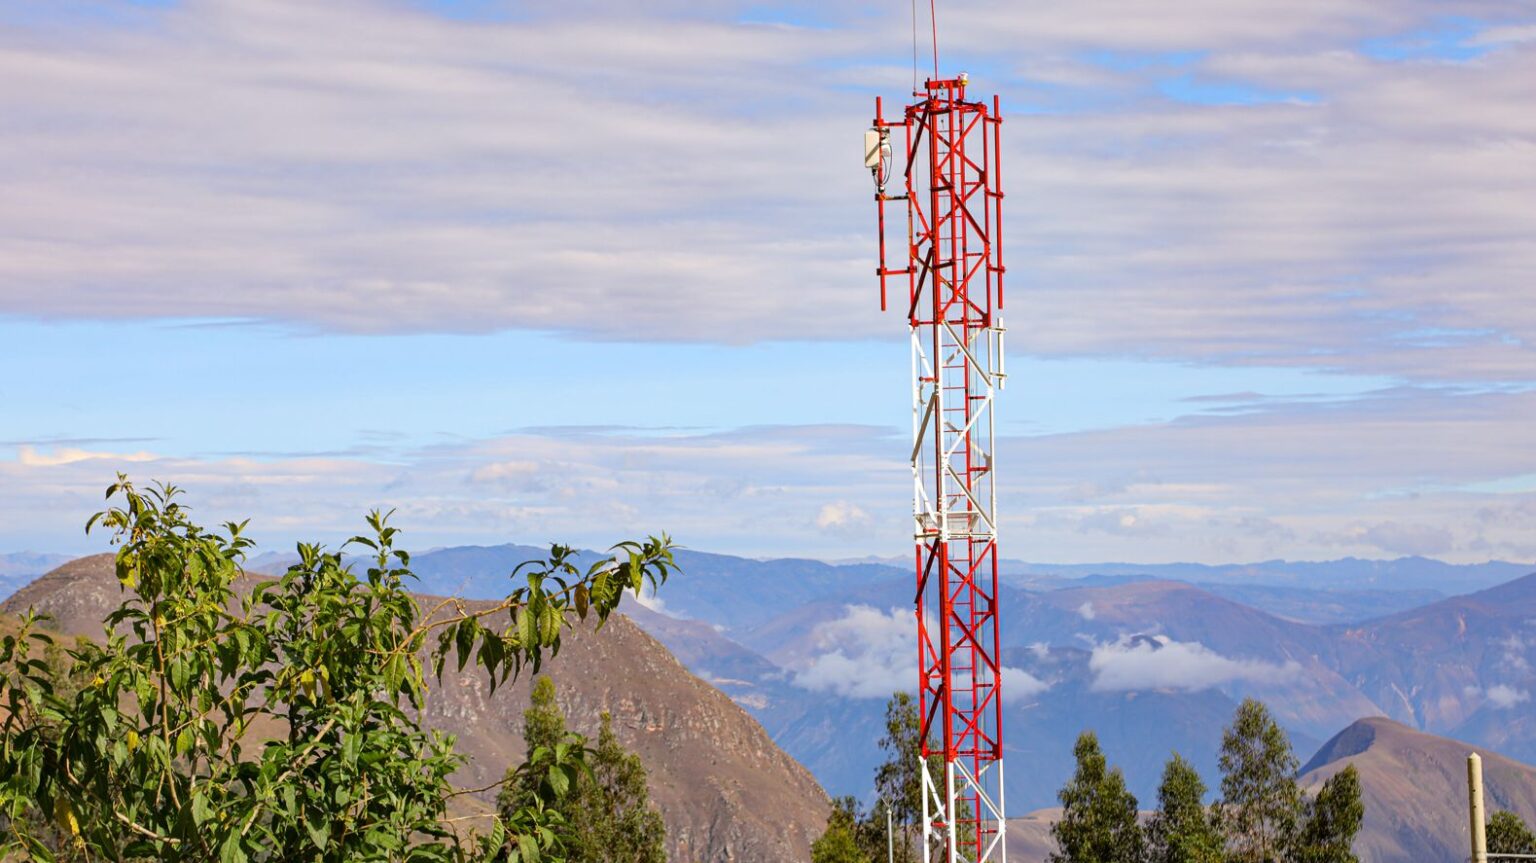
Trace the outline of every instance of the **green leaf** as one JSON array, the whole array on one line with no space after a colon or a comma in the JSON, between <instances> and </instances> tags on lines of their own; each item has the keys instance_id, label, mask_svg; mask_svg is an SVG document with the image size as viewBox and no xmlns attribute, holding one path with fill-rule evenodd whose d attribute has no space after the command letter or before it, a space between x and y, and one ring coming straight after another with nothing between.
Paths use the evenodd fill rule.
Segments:
<instances>
[{"instance_id":1,"label":"green leaf","mask_svg":"<svg viewBox=\"0 0 1536 863\"><path fill-rule=\"evenodd\" d=\"M540 859L540 850L534 837L523 833L517 837L518 850L522 863L537 863Z\"/></svg>"},{"instance_id":2,"label":"green leaf","mask_svg":"<svg viewBox=\"0 0 1536 863\"><path fill-rule=\"evenodd\" d=\"M225 838L220 848L219 855L220 863L245 863L247 856L241 845L241 836L237 833L232 833Z\"/></svg>"},{"instance_id":3,"label":"green leaf","mask_svg":"<svg viewBox=\"0 0 1536 863\"><path fill-rule=\"evenodd\" d=\"M315 820L306 820L303 825L311 841L317 849L323 852L327 847L330 841L331 835L329 824L323 821Z\"/></svg>"},{"instance_id":4,"label":"green leaf","mask_svg":"<svg viewBox=\"0 0 1536 863\"><path fill-rule=\"evenodd\" d=\"M535 620L529 608L525 607L518 612L517 626L518 646L524 650L531 650L536 643Z\"/></svg>"},{"instance_id":5,"label":"green leaf","mask_svg":"<svg viewBox=\"0 0 1536 863\"><path fill-rule=\"evenodd\" d=\"M478 628L478 622L472 618L461 622L456 626L455 639L455 645L457 656L458 670L462 671L471 655Z\"/></svg>"}]
</instances>

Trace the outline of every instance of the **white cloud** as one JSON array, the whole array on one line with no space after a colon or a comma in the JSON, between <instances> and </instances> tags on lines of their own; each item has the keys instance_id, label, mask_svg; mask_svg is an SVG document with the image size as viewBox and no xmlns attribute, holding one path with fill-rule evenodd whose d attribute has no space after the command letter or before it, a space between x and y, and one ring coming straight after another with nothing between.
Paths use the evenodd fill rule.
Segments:
<instances>
[{"instance_id":1,"label":"white cloud","mask_svg":"<svg viewBox=\"0 0 1536 863\"><path fill-rule=\"evenodd\" d=\"M1282 683L1296 678L1301 672L1301 666L1294 661L1278 664L1256 660L1228 658L1197 642L1176 642L1165 636L1142 636L1120 638L1117 642L1096 645L1090 654L1089 667L1094 676L1091 686L1094 691L1111 691L1161 689L1196 691L1236 682L1263 683Z\"/></svg>"},{"instance_id":2,"label":"white cloud","mask_svg":"<svg viewBox=\"0 0 1536 863\"><path fill-rule=\"evenodd\" d=\"M912 612L896 609L884 612L868 606L849 606L842 617L819 626L814 635L816 651L811 660L793 674L794 685L815 691L829 692L845 697L865 699L887 698L895 691L913 691L917 677L915 620ZM1023 670L1005 666L999 671L1004 704L1013 704L1044 691L1049 685Z\"/></svg>"},{"instance_id":3,"label":"white cloud","mask_svg":"<svg viewBox=\"0 0 1536 863\"><path fill-rule=\"evenodd\" d=\"M414 547L507 541L565 541L603 547L618 537L666 530L691 547L735 553L843 557L909 546L903 433L862 426L793 426L703 433L565 429L430 446L359 450L353 454L182 457L70 445L92 456L41 446L0 454L0 547L71 551L104 548L79 530L119 468L140 479L163 478L184 487L206 521L251 517L253 535L267 548L354 533L358 516L372 506L400 507L397 521ZM1282 405L1239 416L1204 416L1161 425L1000 440L1001 462L1032 466L1000 492L1004 556L1024 556L1012 538L1028 536L1029 556L1047 561L1321 559L1392 554L1372 541L1371 527L1386 523L1438 525L1452 535L1445 558L1463 561L1536 558L1528 527L1536 513L1536 491L1488 491L1478 485L1505 475L1536 475L1536 452L1525 442L1536 419L1536 393L1457 393L1412 390L1335 405ZM1085 514L1131 507L1163 528L1143 537L1099 533L1086 545L1080 528ZM867 525L848 533L815 529L815 519L831 499L868 515ZM1099 489L1083 498L1085 481Z\"/></svg>"},{"instance_id":4,"label":"white cloud","mask_svg":"<svg viewBox=\"0 0 1536 863\"><path fill-rule=\"evenodd\" d=\"M819 626L815 635L818 652L806 667L796 672L792 681L798 686L815 691L823 691L854 698L887 698L895 691L913 691L916 678L916 627L913 613L894 609L885 612L866 606L849 606L842 618Z\"/></svg>"},{"instance_id":5,"label":"white cloud","mask_svg":"<svg viewBox=\"0 0 1536 863\"><path fill-rule=\"evenodd\" d=\"M1532 669L1531 665L1525 654L1530 645L1517 634L1511 634L1499 642L1504 651L1502 659L1504 663L1516 672L1529 673Z\"/></svg>"},{"instance_id":6,"label":"white cloud","mask_svg":"<svg viewBox=\"0 0 1536 863\"><path fill-rule=\"evenodd\" d=\"M1479 45L1495 45L1536 41L1536 24L1526 24L1489 28L1471 38L1469 43Z\"/></svg>"},{"instance_id":7,"label":"white cloud","mask_svg":"<svg viewBox=\"0 0 1536 863\"><path fill-rule=\"evenodd\" d=\"M1022 669L1003 666L1000 670L1003 703L1006 705L1020 702L1048 689L1050 685Z\"/></svg>"},{"instance_id":8,"label":"white cloud","mask_svg":"<svg viewBox=\"0 0 1536 863\"><path fill-rule=\"evenodd\" d=\"M1486 690L1485 694L1489 704L1496 709L1508 709L1531 700L1529 692L1504 684L1496 684Z\"/></svg>"},{"instance_id":9,"label":"white cloud","mask_svg":"<svg viewBox=\"0 0 1536 863\"><path fill-rule=\"evenodd\" d=\"M669 611L664 600L658 595L656 589L649 584L645 584L637 595L632 592L627 595L632 598L643 607L651 611L679 618L685 619L686 615Z\"/></svg>"},{"instance_id":10,"label":"white cloud","mask_svg":"<svg viewBox=\"0 0 1536 863\"><path fill-rule=\"evenodd\" d=\"M25 445L18 447L17 460L21 465L29 467L52 467L90 461L100 461L122 463L138 463L154 461L158 457L151 453L143 451L132 453L117 453L102 451L92 451L69 447L59 447L46 452L41 452L34 446Z\"/></svg>"},{"instance_id":11,"label":"white cloud","mask_svg":"<svg viewBox=\"0 0 1536 863\"><path fill-rule=\"evenodd\" d=\"M1092 601L1085 601L1076 609L1077 613L1082 619L1090 621L1095 619L1096 615Z\"/></svg>"},{"instance_id":12,"label":"white cloud","mask_svg":"<svg viewBox=\"0 0 1536 863\"><path fill-rule=\"evenodd\" d=\"M261 318L341 331L543 329L603 338L729 341L865 337L890 330L861 290L872 264L867 180L850 150L874 89L896 98L907 81L897 46L907 26L901 11L836 2L818 7L819 27L743 23L735 5L557 4L509 21L460 23L407 3L198 0L157 9L61 23L41 14L10 25L0 77L30 83L0 92L0 184L0 312L36 316ZM1527 83L1536 73L1529 4L1462 2L1457 13L1488 22L1478 62L1387 62L1360 54L1359 42L1436 27L1444 5L1423 0L1187 2L1175 8L1118 0L1025 6L993 0L946 12L945 35L988 66L1010 104L1036 109L1005 128L1013 187L1009 223L1030 255L1011 259L1030 287L1031 316L1054 324L1029 332L1029 351L1062 355L1137 353L1200 361L1329 365L1435 379L1528 378L1536 312L1523 301L1536 227L1536 179L1527 168L1536 136ZM1226 106L1172 100L1158 88L1173 77L1305 96ZM1191 52L1193 61L1103 64L1085 58L1106 52ZM522 98L536 92L547 111L536 132L527 125ZM124 130L103 147L100 129Z\"/></svg>"},{"instance_id":13,"label":"white cloud","mask_svg":"<svg viewBox=\"0 0 1536 863\"><path fill-rule=\"evenodd\" d=\"M1454 537L1450 530L1441 525L1409 524L1390 521L1375 525L1365 530L1363 537L1366 541L1392 554L1433 556L1445 552L1454 547Z\"/></svg>"},{"instance_id":14,"label":"white cloud","mask_svg":"<svg viewBox=\"0 0 1536 863\"><path fill-rule=\"evenodd\" d=\"M872 522L871 516L863 508L847 501L838 501L822 505L815 520L816 526L822 530L832 533L853 534L868 530Z\"/></svg>"}]
</instances>

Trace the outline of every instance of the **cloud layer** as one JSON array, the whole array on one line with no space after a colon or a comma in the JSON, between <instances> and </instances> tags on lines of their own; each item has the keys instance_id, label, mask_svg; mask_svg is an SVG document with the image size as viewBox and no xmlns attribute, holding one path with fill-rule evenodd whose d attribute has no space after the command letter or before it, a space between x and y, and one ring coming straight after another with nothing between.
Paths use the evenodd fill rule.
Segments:
<instances>
[{"instance_id":1,"label":"cloud layer","mask_svg":"<svg viewBox=\"0 0 1536 863\"><path fill-rule=\"evenodd\" d=\"M840 2L774 13L738 4L567 4L464 21L405 3L192 0L164 7L85 3L14 19L0 37L0 76L29 83L1 94L0 313L47 317L257 318L341 332L543 329L601 338L726 341L892 335L899 322L873 313L870 193L852 149L877 91L895 99L908 85L905 15ZM946 10L940 25L957 60L1007 96L1013 346L1033 353L1139 355L1212 362L1320 365L1437 380L1530 380L1536 311L1523 297L1536 262L1536 120L1527 108L1536 65L1532 2L1457 4L1470 25L1447 25L1442 3L1393 0L1200 2L1156 9L1120 0L1033 7L996 3Z\"/></svg>"},{"instance_id":2,"label":"cloud layer","mask_svg":"<svg viewBox=\"0 0 1536 863\"><path fill-rule=\"evenodd\" d=\"M905 432L869 426L766 426L721 432L562 427L432 445L360 447L352 451L234 456L171 456L143 450L145 443L29 445L0 453L0 547L81 550L104 547L78 533L116 471L176 482L208 521L252 517L252 533L265 544L351 535L361 514L373 506L399 507L398 521L417 547L472 542L559 540L604 547L619 536L666 530L691 547L735 553L838 557L897 554L910 545ZM1278 406L1149 426L1001 440L999 453L1009 479L999 488L1004 555L1047 561L1323 559L1425 553L1452 560L1536 560L1527 526L1536 514L1536 459L1523 434L1536 422L1536 393L1393 392L1342 404Z\"/></svg>"},{"instance_id":3,"label":"cloud layer","mask_svg":"<svg viewBox=\"0 0 1536 863\"><path fill-rule=\"evenodd\" d=\"M833 693L845 697L864 699L883 699L898 691L912 692L915 688L913 647L916 637L916 626L912 612L895 609L884 612L869 606L854 605L846 608L842 617L819 626L813 636L816 652L804 666L796 670L792 679L795 685L814 691ZM1000 672L1004 704L1013 704L1044 691L1049 685L1023 670L1004 666Z\"/></svg>"},{"instance_id":4,"label":"cloud layer","mask_svg":"<svg viewBox=\"0 0 1536 863\"><path fill-rule=\"evenodd\" d=\"M1096 691L1115 691L1161 689L1196 691L1233 683L1278 684L1297 679L1303 670L1294 660L1283 664L1226 657L1197 642L1178 642L1159 635L1126 637L1112 643L1095 645L1090 655L1089 668L1093 676L1091 688Z\"/></svg>"}]
</instances>

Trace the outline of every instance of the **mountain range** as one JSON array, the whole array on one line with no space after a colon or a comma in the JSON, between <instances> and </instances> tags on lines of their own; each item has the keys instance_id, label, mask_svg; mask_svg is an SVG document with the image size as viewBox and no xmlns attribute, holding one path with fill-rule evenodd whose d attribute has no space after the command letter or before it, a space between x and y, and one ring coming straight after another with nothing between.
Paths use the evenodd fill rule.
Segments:
<instances>
[{"instance_id":1,"label":"mountain range","mask_svg":"<svg viewBox=\"0 0 1536 863\"><path fill-rule=\"evenodd\" d=\"M1005 712L1010 804L1019 812L1050 805L1070 771L1071 742L1084 727L1093 727L1141 800L1151 800L1163 761L1176 749L1213 778L1221 731L1243 696L1259 697L1272 706L1303 756L1362 716L1386 716L1419 730L1466 740L1521 759L1536 755L1536 726L1519 709L1536 689L1536 576L1483 588L1492 577L1529 571L1512 563L1460 567L1407 557L1397 562L1359 562L1366 572L1343 576L1353 562L1284 565L1287 584L1214 582L1212 573L1279 572L1280 563L1191 570L1198 584L1124 570L1071 578L1052 572L1008 576L1000 590L1005 665L1011 668ZM871 562L836 565L803 559L759 560L682 550L679 575L653 600L627 605L628 613L694 671L756 716L777 743L812 771L831 794L869 795L886 697L908 684L912 659L910 576L905 569ZM489 596L516 563L541 555L541 548L511 546L444 548L414 559L427 590ZM1343 588L1318 581L1336 575Z\"/></svg>"},{"instance_id":2,"label":"mountain range","mask_svg":"<svg viewBox=\"0 0 1536 863\"><path fill-rule=\"evenodd\" d=\"M1347 761L1367 776L1366 860L1460 860L1465 790L1457 764L1473 743L1501 766L1488 779L1494 803L1536 818L1528 794L1536 779L1515 760L1536 761L1536 724L1528 707L1536 684L1536 574L1488 585L1493 576L1529 571L1508 563L1459 568L1419 558L1366 563L1365 572L1325 581L1351 564L1250 565L1255 578L1284 570L1275 582L1223 580L1242 568L1193 568L1190 581L1170 579L1168 569L1107 566L1108 572L1013 571L1001 587L1008 798L1014 820L1009 844L1024 859L1046 839L1055 792L1071 773L1071 743L1080 730L1091 727L1144 806L1151 804L1163 763L1173 750L1190 759L1214 787L1220 735L1242 697L1253 695L1270 704L1308 764L1302 781L1314 787ZM625 602L624 615L691 672L696 685L730 697L710 709L750 713L766 732L748 750L784 751L809 768L827 792L869 797L888 694L908 685L912 663L911 577L905 569L876 562L834 565L805 559L758 560L682 550L679 573L658 595ZM426 592L481 597L497 595L515 564L544 555L534 546L440 548L412 559ZM596 683L576 675L570 706L595 726L596 704L611 704L625 684L587 694ZM818 831L826 800L785 771L774 775L817 803L791 818L808 836ZM483 722L515 727L515 711L476 708L454 728L484 736ZM631 729L647 727L647 695L637 693ZM288 562L284 555L266 555L250 566L275 572ZM519 751L513 737L501 736L490 761ZM660 763L681 758L683 749L654 752ZM53 602L67 607L79 597L55 590ZM757 806L751 794L738 798L741 807Z\"/></svg>"}]
</instances>

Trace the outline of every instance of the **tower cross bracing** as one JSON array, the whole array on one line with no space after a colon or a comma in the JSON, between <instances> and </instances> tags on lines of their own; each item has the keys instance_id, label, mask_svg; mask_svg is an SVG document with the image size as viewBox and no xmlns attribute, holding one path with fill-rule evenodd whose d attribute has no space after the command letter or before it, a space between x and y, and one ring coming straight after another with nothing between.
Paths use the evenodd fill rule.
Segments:
<instances>
[{"instance_id":1,"label":"tower cross bracing","mask_svg":"<svg viewBox=\"0 0 1536 863\"><path fill-rule=\"evenodd\" d=\"M1002 218L999 102L968 101L966 75L927 80L898 118L887 119L877 97L874 125L866 137L866 164L874 173L880 236L879 280L882 310L895 301L906 308L911 345L913 533L918 637L918 685L923 764L924 861L1005 861L1002 755L1001 673L997 597L998 552L994 403L1004 384ZM906 232L901 235L899 216L905 210Z\"/></svg>"}]
</instances>

